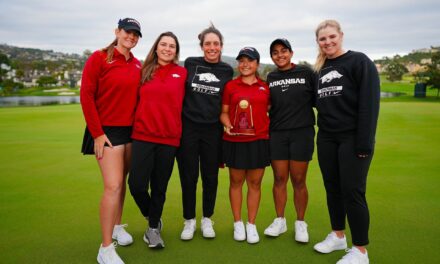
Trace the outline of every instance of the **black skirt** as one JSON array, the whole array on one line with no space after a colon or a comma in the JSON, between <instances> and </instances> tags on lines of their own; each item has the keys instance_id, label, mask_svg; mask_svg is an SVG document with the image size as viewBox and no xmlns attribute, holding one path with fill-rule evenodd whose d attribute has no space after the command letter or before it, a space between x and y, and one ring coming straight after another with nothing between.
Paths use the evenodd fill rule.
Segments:
<instances>
[{"instance_id":1,"label":"black skirt","mask_svg":"<svg viewBox=\"0 0 440 264\"><path fill-rule=\"evenodd\" d=\"M269 140L260 140L249 142L232 142L223 140L223 161L227 167L239 169L253 169L264 168L270 165Z\"/></svg>"},{"instance_id":2,"label":"black skirt","mask_svg":"<svg viewBox=\"0 0 440 264\"><path fill-rule=\"evenodd\" d=\"M104 126L103 128L104 132L111 143L114 146L126 144L132 142L131 136L132 132L132 126ZM86 126L84 134L81 151L84 155L94 155L94 139ZM104 146L108 146L107 142Z\"/></svg>"}]
</instances>

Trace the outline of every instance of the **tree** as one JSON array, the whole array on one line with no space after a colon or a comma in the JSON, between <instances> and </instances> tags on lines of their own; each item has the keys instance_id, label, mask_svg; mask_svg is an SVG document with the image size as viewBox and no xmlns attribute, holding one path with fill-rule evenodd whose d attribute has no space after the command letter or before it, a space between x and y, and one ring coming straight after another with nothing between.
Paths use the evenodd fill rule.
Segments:
<instances>
[{"instance_id":1,"label":"tree","mask_svg":"<svg viewBox=\"0 0 440 264\"><path fill-rule=\"evenodd\" d=\"M81 68L83 68L86 61L92 54L92 51L88 49L87 49L85 50L84 50L79 62L80 63L79 66Z\"/></svg>"},{"instance_id":2,"label":"tree","mask_svg":"<svg viewBox=\"0 0 440 264\"><path fill-rule=\"evenodd\" d=\"M23 78L25 76L25 72L21 69L17 69L16 72L16 77L19 78Z\"/></svg>"},{"instance_id":3,"label":"tree","mask_svg":"<svg viewBox=\"0 0 440 264\"><path fill-rule=\"evenodd\" d=\"M440 50L433 50L431 59L431 63L427 65L426 76L428 77L428 81L426 82L427 86L430 86L430 89L436 89L438 90L437 94L437 98L439 97L440 89Z\"/></svg>"},{"instance_id":4,"label":"tree","mask_svg":"<svg viewBox=\"0 0 440 264\"><path fill-rule=\"evenodd\" d=\"M44 71L46 69L47 65L48 64L44 61L38 60L34 60L36 61L32 61L31 64L32 69L35 69L39 71Z\"/></svg>"},{"instance_id":5,"label":"tree","mask_svg":"<svg viewBox=\"0 0 440 264\"><path fill-rule=\"evenodd\" d=\"M391 81L392 82L402 80L402 76L406 73L408 72L407 68L402 64L398 62L396 57L388 63L385 68L385 74L387 75L387 79Z\"/></svg>"},{"instance_id":6,"label":"tree","mask_svg":"<svg viewBox=\"0 0 440 264\"><path fill-rule=\"evenodd\" d=\"M38 85L41 87L46 87L57 83L57 81L54 77L50 76L41 76L37 81Z\"/></svg>"},{"instance_id":7,"label":"tree","mask_svg":"<svg viewBox=\"0 0 440 264\"><path fill-rule=\"evenodd\" d=\"M0 64L5 64L9 66L10 65L10 61L8 57L6 57L8 56L0 52Z\"/></svg>"},{"instance_id":8,"label":"tree","mask_svg":"<svg viewBox=\"0 0 440 264\"><path fill-rule=\"evenodd\" d=\"M303 61L299 60L301 61L298 61L298 65L303 65L311 69L313 69L313 65L306 61L305 60Z\"/></svg>"},{"instance_id":9,"label":"tree","mask_svg":"<svg viewBox=\"0 0 440 264\"><path fill-rule=\"evenodd\" d=\"M0 95L5 96L5 95L9 95L18 90L18 89L22 89L24 88L23 84L14 82L13 80L7 79L8 80L4 80L1 84L0 82L0 87L2 88L0 91Z\"/></svg>"},{"instance_id":10,"label":"tree","mask_svg":"<svg viewBox=\"0 0 440 264\"><path fill-rule=\"evenodd\" d=\"M86 60L92 53L92 51L88 49L87 49L83 51L83 56Z\"/></svg>"},{"instance_id":11,"label":"tree","mask_svg":"<svg viewBox=\"0 0 440 264\"><path fill-rule=\"evenodd\" d=\"M2 65L5 64L5 65L10 66L10 61L8 57L4 54L0 52L0 82L2 81L5 74L6 74L7 70L3 69Z\"/></svg>"},{"instance_id":12,"label":"tree","mask_svg":"<svg viewBox=\"0 0 440 264\"><path fill-rule=\"evenodd\" d=\"M275 68L275 66L267 64L265 65L263 66L265 67L260 67L259 73L261 78L264 80L266 80L268 73L274 70Z\"/></svg>"}]
</instances>

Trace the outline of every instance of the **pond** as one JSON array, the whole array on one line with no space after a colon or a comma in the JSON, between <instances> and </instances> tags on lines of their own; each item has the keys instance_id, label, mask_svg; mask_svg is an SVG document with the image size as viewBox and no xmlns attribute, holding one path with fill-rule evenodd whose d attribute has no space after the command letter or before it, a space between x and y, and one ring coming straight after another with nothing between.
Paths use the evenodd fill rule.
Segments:
<instances>
[{"instance_id":1,"label":"pond","mask_svg":"<svg viewBox=\"0 0 440 264\"><path fill-rule=\"evenodd\" d=\"M381 92L380 95L381 98L397 97L399 96L406 95L406 93L398 92Z\"/></svg>"},{"instance_id":2,"label":"pond","mask_svg":"<svg viewBox=\"0 0 440 264\"><path fill-rule=\"evenodd\" d=\"M19 106L37 106L48 105L67 104L71 104L80 103L79 96L20 96L13 96L11 97L0 97L0 107Z\"/></svg>"},{"instance_id":3,"label":"pond","mask_svg":"<svg viewBox=\"0 0 440 264\"><path fill-rule=\"evenodd\" d=\"M80 103L79 96L20 96L13 96L11 97L0 97L0 107L21 106L42 106L47 105L68 104L73 104ZM381 97L395 97L405 95L405 93L393 92L381 92Z\"/></svg>"}]
</instances>

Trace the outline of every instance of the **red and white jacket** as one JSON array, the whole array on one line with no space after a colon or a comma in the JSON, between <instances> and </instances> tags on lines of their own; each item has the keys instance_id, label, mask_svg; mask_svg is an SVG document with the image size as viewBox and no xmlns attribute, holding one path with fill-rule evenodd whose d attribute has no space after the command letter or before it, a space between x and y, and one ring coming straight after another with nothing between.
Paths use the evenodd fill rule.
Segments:
<instances>
[{"instance_id":1,"label":"red and white jacket","mask_svg":"<svg viewBox=\"0 0 440 264\"><path fill-rule=\"evenodd\" d=\"M144 83L140 88L138 106L137 106L133 128L132 138L136 140L144 141L174 146L178 147L180 144L180 140L182 132L182 108L185 91L185 82L187 75L186 69L173 63L164 66L160 66L154 73L152 80Z\"/></svg>"},{"instance_id":2,"label":"red and white jacket","mask_svg":"<svg viewBox=\"0 0 440 264\"><path fill-rule=\"evenodd\" d=\"M107 62L107 53L99 50L94 52L87 61L84 68L81 82L80 99L85 119L89 130L93 138L104 135L103 126L132 126L134 120L134 116L141 74L141 64L130 52L130 57L127 61L124 56L115 49L112 61Z\"/></svg>"}]
</instances>

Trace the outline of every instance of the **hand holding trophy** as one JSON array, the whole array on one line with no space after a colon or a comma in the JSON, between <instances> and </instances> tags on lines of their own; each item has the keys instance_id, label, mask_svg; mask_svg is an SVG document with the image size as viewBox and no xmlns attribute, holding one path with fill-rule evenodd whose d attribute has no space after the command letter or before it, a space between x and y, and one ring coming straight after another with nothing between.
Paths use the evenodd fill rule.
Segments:
<instances>
[{"instance_id":1,"label":"hand holding trophy","mask_svg":"<svg viewBox=\"0 0 440 264\"><path fill-rule=\"evenodd\" d=\"M241 98L240 97L239 102L236 106L235 115L232 129L230 130L231 134L240 135L255 135L255 130L253 122L252 107L249 98Z\"/></svg>"}]
</instances>

